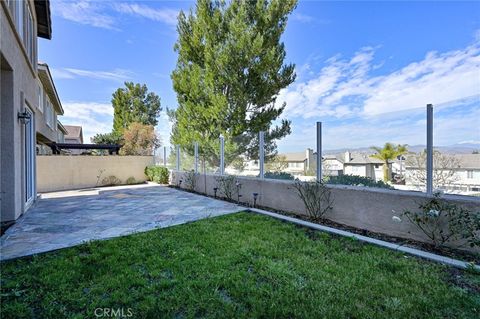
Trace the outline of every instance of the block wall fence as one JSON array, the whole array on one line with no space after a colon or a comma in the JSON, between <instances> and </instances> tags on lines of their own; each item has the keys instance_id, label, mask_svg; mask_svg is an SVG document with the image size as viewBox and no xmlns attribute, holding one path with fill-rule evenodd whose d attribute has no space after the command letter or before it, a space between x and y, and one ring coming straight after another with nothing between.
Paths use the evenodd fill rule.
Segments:
<instances>
[{"instance_id":1,"label":"block wall fence","mask_svg":"<svg viewBox=\"0 0 480 319\"><path fill-rule=\"evenodd\" d=\"M349 226L391 236L425 242L429 242L428 238L402 215L404 210L418 211L418 205L430 197L426 194L419 192L380 189L357 186L333 185L328 185L334 198L333 208L324 216L329 220ZM242 177L237 177L237 181L241 184L240 192L242 201L253 205L253 193L258 193L257 205L282 211L306 215L304 204L298 196L291 181ZM198 174L195 191L213 196L214 192L213 188L217 186L216 178L220 175L206 174ZM473 212L480 212L480 198L452 195L445 195L444 198ZM182 179L181 187L185 189L185 172L173 171L171 175L171 184L177 186ZM394 215L400 217L402 221L398 222L393 219ZM472 251L468 246L463 249ZM480 248L474 251L480 254Z\"/></svg>"}]
</instances>

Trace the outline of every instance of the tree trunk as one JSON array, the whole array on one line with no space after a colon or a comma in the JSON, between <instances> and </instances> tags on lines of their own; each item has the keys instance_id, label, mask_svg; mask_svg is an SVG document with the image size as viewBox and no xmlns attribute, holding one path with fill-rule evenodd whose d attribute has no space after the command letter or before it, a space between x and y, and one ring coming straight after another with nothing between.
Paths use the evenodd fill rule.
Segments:
<instances>
[{"instance_id":1,"label":"tree trunk","mask_svg":"<svg viewBox=\"0 0 480 319\"><path fill-rule=\"evenodd\" d=\"M388 165L388 161L386 161L383 165L383 178L384 182L388 182L390 179Z\"/></svg>"}]
</instances>

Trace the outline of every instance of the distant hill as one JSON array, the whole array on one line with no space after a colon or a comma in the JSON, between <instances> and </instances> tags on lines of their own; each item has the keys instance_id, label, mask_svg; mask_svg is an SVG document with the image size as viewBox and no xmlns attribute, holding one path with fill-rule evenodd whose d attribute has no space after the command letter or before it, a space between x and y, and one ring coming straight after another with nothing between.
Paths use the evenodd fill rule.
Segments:
<instances>
[{"instance_id":1,"label":"distant hill","mask_svg":"<svg viewBox=\"0 0 480 319\"><path fill-rule=\"evenodd\" d=\"M480 151L480 144L470 143L464 143L460 144L456 144L447 146L436 146L435 149L443 153L452 154L470 154L476 151ZM334 154L343 153L346 151L362 153L374 153L369 147L362 147L360 148L345 148L324 150L323 153L326 154ZM408 147L408 151L417 153L425 149L426 145L413 145Z\"/></svg>"}]
</instances>

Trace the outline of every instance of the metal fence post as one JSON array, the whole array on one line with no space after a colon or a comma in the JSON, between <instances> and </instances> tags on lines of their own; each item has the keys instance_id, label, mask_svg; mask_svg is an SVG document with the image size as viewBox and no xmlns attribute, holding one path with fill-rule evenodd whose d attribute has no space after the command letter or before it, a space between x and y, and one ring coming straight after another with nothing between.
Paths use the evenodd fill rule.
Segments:
<instances>
[{"instance_id":1,"label":"metal fence post","mask_svg":"<svg viewBox=\"0 0 480 319\"><path fill-rule=\"evenodd\" d=\"M433 191L433 105L428 103L426 108L427 114L427 130L426 134L427 142L426 150L427 154L426 165L426 191L428 195L432 195Z\"/></svg>"},{"instance_id":2,"label":"metal fence post","mask_svg":"<svg viewBox=\"0 0 480 319\"><path fill-rule=\"evenodd\" d=\"M264 131L260 131L259 134L259 176L262 180L264 177L264 134L265 132Z\"/></svg>"},{"instance_id":3,"label":"metal fence post","mask_svg":"<svg viewBox=\"0 0 480 319\"><path fill-rule=\"evenodd\" d=\"M197 173L198 173L198 142L194 142L194 172Z\"/></svg>"},{"instance_id":4,"label":"metal fence post","mask_svg":"<svg viewBox=\"0 0 480 319\"><path fill-rule=\"evenodd\" d=\"M166 159L167 149L165 145L163 148L163 164L166 168L167 164L167 157Z\"/></svg>"},{"instance_id":5,"label":"metal fence post","mask_svg":"<svg viewBox=\"0 0 480 319\"><path fill-rule=\"evenodd\" d=\"M223 175L224 175L224 136L222 135L220 135L220 174Z\"/></svg>"},{"instance_id":6,"label":"metal fence post","mask_svg":"<svg viewBox=\"0 0 480 319\"><path fill-rule=\"evenodd\" d=\"M316 164L316 178L318 182L322 182L322 122L317 122L316 125L316 149L317 153Z\"/></svg>"},{"instance_id":7,"label":"metal fence post","mask_svg":"<svg viewBox=\"0 0 480 319\"><path fill-rule=\"evenodd\" d=\"M179 171L180 169L180 145L176 145L176 170Z\"/></svg>"}]
</instances>

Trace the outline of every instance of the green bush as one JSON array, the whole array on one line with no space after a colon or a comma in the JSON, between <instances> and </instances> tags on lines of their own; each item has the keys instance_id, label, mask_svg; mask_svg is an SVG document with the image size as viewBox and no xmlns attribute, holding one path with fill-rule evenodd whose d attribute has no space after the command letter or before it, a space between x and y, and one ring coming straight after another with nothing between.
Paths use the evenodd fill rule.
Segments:
<instances>
[{"instance_id":1,"label":"green bush","mask_svg":"<svg viewBox=\"0 0 480 319\"><path fill-rule=\"evenodd\" d=\"M276 179L289 180L293 180L295 179L293 175L289 173L285 172L266 172L264 175L265 178L270 179Z\"/></svg>"},{"instance_id":2,"label":"green bush","mask_svg":"<svg viewBox=\"0 0 480 319\"><path fill-rule=\"evenodd\" d=\"M145 174L150 182L151 181L161 184L168 184L169 180L169 171L166 167L158 166L149 166L145 168Z\"/></svg>"},{"instance_id":3,"label":"green bush","mask_svg":"<svg viewBox=\"0 0 480 319\"><path fill-rule=\"evenodd\" d=\"M130 177L126 180L126 184L131 185L136 184L138 183L134 177L132 177L134 176Z\"/></svg>"},{"instance_id":4,"label":"green bush","mask_svg":"<svg viewBox=\"0 0 480 319\"><path fill-rule=\"evenodd\" d=\"M419 228L432 242L437 247L445 246L448 243L454 243L459 246L467 244L471 247L480 247L480 211L471 211L448 201L442 198L440 193L435 193L434 197L419 205L419 211L412 211L406 210L402 213L408 220Z\"/></svg>"},{"instance_id":5,"label":"green bush","mask_svg":"<svg viewBox=\"0 0 480 319\"><path fill-rule=\"evenodd\" d=\"M333 208L334 200L330 190L322 183L317 181L311 182L303 182L297 179L293 186L296 191L298 196L303 202L308 215L313 219L316 220L322 219L325 213Z\"/></svg>"},{"instance_id":6,"label":"green bush","mask_svg":"<svg viewBox=\"0 0 480 319\"><path fill-rule=\"evenodd\" d=\"M390 189L394 189L393 187L382 181L376 181L368 177L364 177L355 175L341 175L337 176L330 176L325 178L325 182L328 184L352 185L359 186L372 187Z\"/></svg>"},{"instance_id":7,"label":"green bush","mask_svg":"<svg viewBox=\"0 0 480 319\"><path fill-rule=\"evenodd\" d=\"M219 190L221 195L225 198L229 200L233 200L233 196L236 191L236 185L237 181L235 177L236 176L229 175L225 175L223 176L219 176L215 178L218 190Z\"/></svg>"},{"instance_id":8,"label":"green bush","mask_svg":"<svg viewBox=\"0 0 480 319\"><path fill-rule=\"evenodd\" d=\"M106 177L103 179L102 180L102 185L105 186L113 186L122 184L122 181L120 179L113 175Z\"/></svg>"}]
</instances>

